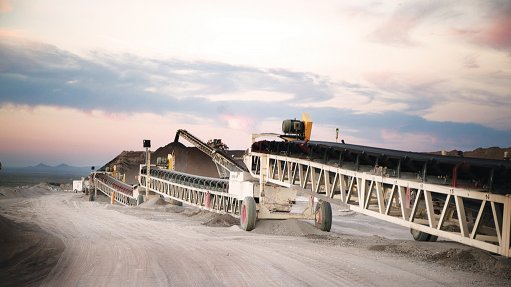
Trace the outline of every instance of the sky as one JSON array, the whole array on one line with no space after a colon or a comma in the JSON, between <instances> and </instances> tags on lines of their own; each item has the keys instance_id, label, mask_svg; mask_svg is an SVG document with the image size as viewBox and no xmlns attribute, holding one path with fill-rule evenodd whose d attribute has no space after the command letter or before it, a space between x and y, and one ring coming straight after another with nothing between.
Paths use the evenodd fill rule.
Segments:
<instances>
[{"instance_id":1,"label":"sky","mask_svg":"<svg viewBox=\"0 0 511 287\"><path fill-rule=\"evenodd\" d=\"M335 141L335 129L340 128L340 137L348 143L412 151L470 150L480 147L511 147L511 1L363 1L317 1L287 0L273 1L121 0L0 0L0 161L5 166L25 166L39 163L56 164L65 163L82 166L104 164L123 150L142 150L142 139L151 139L153 150L172 141L177 129L186 129L203 140L220 138L232 149L247 149L251 143L251 134L266 132L281 133L281 120L301 117L302 112L308 112L314 122L312 140Z\"/></svg>"}]
</instances>

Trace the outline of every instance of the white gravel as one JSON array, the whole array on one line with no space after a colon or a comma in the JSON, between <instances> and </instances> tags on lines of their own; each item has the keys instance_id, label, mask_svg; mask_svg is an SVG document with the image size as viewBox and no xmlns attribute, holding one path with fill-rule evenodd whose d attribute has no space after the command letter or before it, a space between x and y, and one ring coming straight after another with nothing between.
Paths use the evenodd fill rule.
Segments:
<instances>
[{"instance_id":1,"label":"white gravel","mask_svg":"<svg viewBox=\"0 0 511 287\"><path fill-rule=\"evenodd\" d=\"M58 255L57 263L41 282L41 286L279 286L490 286L509 286L510 280L484 274L451 269L441 265L367 248L367 244L377 244L381 237L369 237L353 232L349 235L342 235L343 224L356 230L356 223L334 222L334 233L315 232L304 226L306 221L263 223L253 232L245 232L236 227L210 227L200 224L210 217L201 213L188 212L186 207L175 209L148 209L117 206L112 207L103 202L88 202L85 195L53 191L43 195L15 198L11 197L0 200L0 215L15 221L34 223L47 232L61 239L65 246L64 251ZM7 262L0 272L21 272ZM285 234L286 224L299 231L294 234ZM278 235L271 234L272 224L277 224ZM388 230L378 225L377 231L381 229Z\"/></svg>"}]
</instances>

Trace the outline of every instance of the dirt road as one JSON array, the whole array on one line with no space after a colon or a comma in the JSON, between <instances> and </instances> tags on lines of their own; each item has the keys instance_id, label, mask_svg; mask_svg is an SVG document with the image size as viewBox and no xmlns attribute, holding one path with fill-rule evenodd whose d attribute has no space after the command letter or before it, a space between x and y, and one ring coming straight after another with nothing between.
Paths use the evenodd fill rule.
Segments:
<instances>
[{"instance_id":1,"label":"dirt road","mask_svg":"<svg viewBox=\"0 0 511 287\"><path fill-rule=\"evenodd\" d=\"M357 241L369 243L378 238L354 234L324 233L319 231L307 232L298 236L268 235L268 230L282 228L287 224L294 224L306 232L311 225L306 222L262 223L252 232L244 232L236 226L226 227L209 227L202 224L210 215L198 214L185 208L170 208L148 209L111 206L104 202L89 202L80 194L56 192L44 195L0 200L0 215L17 223L27 222L36 224L43 230L61 239L65 247L62 252L54 255L58 260L47 276L35 285L50 286L477 286L505 286L511 284L509 280L483 274L451 269L439 264L426 262L372 249ZM3 271L19 272L20 276L26 276L15 266L3 266ZM338 224L334 229L339 232L342 226ZM9 281L0 283L9 287Z\"/></svg>"}]
</instances>

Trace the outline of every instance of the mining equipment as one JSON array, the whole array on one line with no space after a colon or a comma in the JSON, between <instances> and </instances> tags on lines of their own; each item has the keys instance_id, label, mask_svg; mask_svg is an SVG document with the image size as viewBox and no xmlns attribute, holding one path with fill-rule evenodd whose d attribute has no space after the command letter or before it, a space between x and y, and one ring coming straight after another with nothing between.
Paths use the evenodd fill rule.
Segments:
<instances>
[{"instance_id":1,"label":"mining equipment","mask_svg":"<svg viewBox=\"0 0 511 287\"><path fill-rule=\"evenodd\" d=\"M146 189L164 197L213 212L230 214L239 218L241 228L248 231L255 228L257 220L297 218L314 220L316 226L323 231L330 231L332 222L332 204L348 206L351 210L410 228L413 239L421 241L435 241L439 236L505 256L511 257L511 162L507 160L490 160L402 151L334 142L316 141L311 140L312 122L309 116L304 113L301 120L285 120L282 125L282 134L252 134L252 143L241 163L228 156L224 147L213 142L206 143L185 130L177 130L175 141L183 138L211 157L218 169L219 179L183 173L156 166L141 165L139 172L139 186L135 188L128 186L104 174L95 177L95 187L124 205L137 205L137 189ZM271 135L274 140L257 140Z\"/></svg>"}]
</instances>

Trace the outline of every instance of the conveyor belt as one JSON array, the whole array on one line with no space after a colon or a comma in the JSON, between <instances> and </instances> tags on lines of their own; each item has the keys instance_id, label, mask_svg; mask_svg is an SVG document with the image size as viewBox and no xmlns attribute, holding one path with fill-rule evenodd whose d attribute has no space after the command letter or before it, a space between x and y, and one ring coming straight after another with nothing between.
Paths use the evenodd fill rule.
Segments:
<instances>
[{"instance_id":1,"label":"conveyor belt","mask_svg":"<svg viewBox=\"0 0 511 287\"><path fill-rule=\"evenodd\" d=\"M228 178L230 172L247 171L246 167L240 164L233 159L228 156L225 152L220 149L213 148L194 136L186 130L181 129L176 132L176 134L174 142L178 142L180 137L184 137L184 138L195 146L200 150L212 158L213 161L217 166L218 171L221 178Z\"/></svg>"},{"instance_id":2,"label":"conveyor belt","mask_svg":"<svg viewBox=\"0 0 511 287\"><path fill-rule=\"evenodd\" d=\"M138 203L136 199L133 194L133 186L127 184L112 177L107 174L103 173L93 173L94 183L94 187L109 197L111 197L113 192L114 200L121 204L131 206L136 206Z\"/></svg>"},{"instance_id":3,"label":"conveyor belt","mask_svg":"<svg viewBox=\"0 0 511 287\"><path fill-rule=\"evenodd\" d=\"M222 192L227 192L228 186L228 180L216 178L206 177L188 174L180 172L163 169L150 169L151 177L154 177L177 184L204 189L206 190ZM147 175L147 167L142 167L140 171L142 175Z\"/></svg>"},{"instance_id":4,"label":"conveyor belt","mask_svg":"<svg viewBox=\"0 0 511 287\"><path fill-rule=\"evenodd\" d=\"M140 170L140 185L142 189L147 189L160 195L206 210L218 213L226 213L239 218L240 206L240 200L235 195L228 193L229 181L224 179L206 177L193 175L169 170L154 168L150 168L150 175L148 178L146 166L142 166Z\"/></svg>"},{"instance_id":5,"label":"conveyor belt","mask_svg":"<svg viewBox=\"0 0 511 287\"><path fill-rule=\"evenodd\" d=\"M252 144L252 151L312 160L342 166L350 166L350 169L358 170L363 166L387 168L388 176L399 178L406 173L416 174L422 181L434 180L438 178L442 178L454 187L462 185L469 187L494 193L505 194L511 193L511 161L446 156L431 154L387 149L349 144L315 141L295 141L291 142L271 141L259 141Z\"/></svg>"},{"instance_id":6,"label":"conveyor belt","mask_svg":"<svg viewBox=\"0 0 511 287\"><path fill-rule=\"evenodd\" d=\"M370 156L382 151L381 155L375 156L376 160L400 156L398 160L404 161L408 160L429 163L428 159L421 158L405 152L395 154L389 153L382 149L349 149L338 151L337 160L330 160L327 155L335 154L337 146L328 145L321 150L318 143L299 146L295 144L270 142L256 142L247 159L251 175L262 182L287 187L330 203L348 205L351 210L410 228L418 235L416 239L423 241L435 240L439 236L506 256L511 258L511 199L509 195L491 193L474 187L470 181L463 183L467 186L451 186L451 183L441 180L434 182L434 177L426 170L426 177L420 178L420 173L410 177L407 173L402 176L391 176L383 169L376 168ZM478 174L469 168L472 173L466 173L476 179ZM326 154L326 158L321 156L317 151ZM414 169L402 168L407 172ZM507 194L511 193L508 189L503 191ZM500 167L488 165L493 168Z\"/></svg>"}]
</instances>

